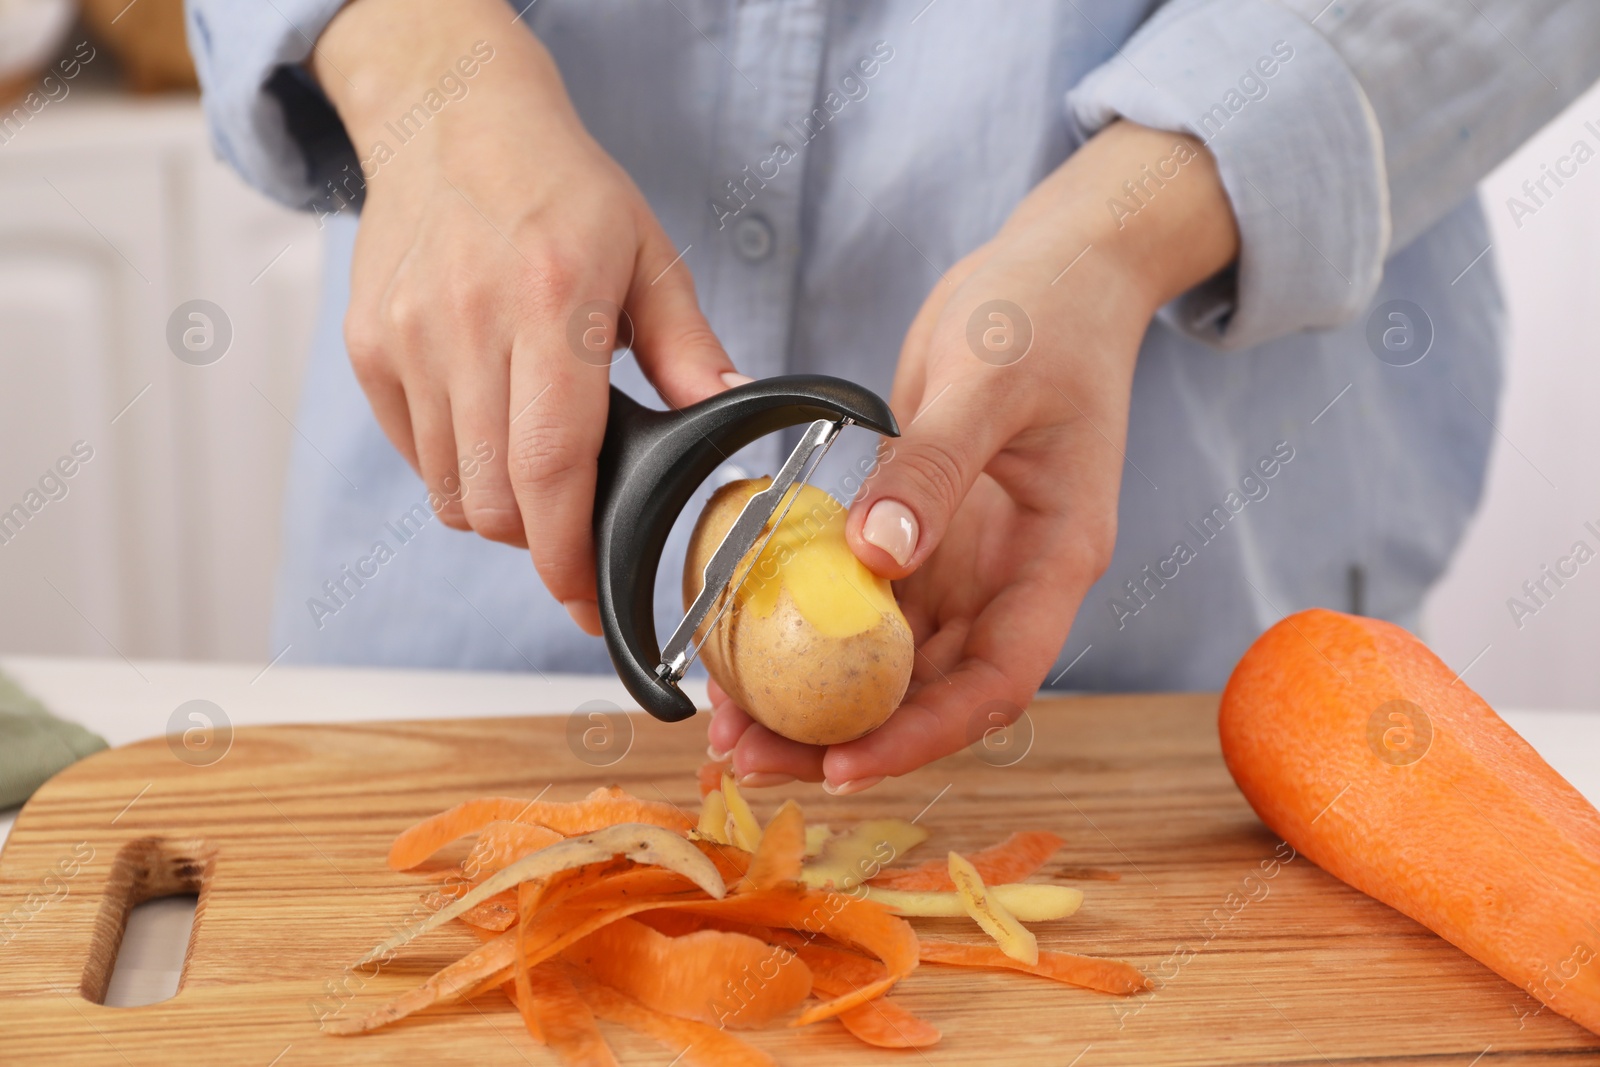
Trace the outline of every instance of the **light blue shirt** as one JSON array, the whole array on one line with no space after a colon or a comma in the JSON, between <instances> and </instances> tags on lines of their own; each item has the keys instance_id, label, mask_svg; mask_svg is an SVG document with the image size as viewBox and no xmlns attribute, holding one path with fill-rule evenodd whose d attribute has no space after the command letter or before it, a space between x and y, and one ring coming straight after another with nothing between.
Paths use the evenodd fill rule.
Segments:
<instances>
[{"instance_id":1,"label":"light blue shirt","mask_svg":"<svg viewBox=\"0 0 1600 1067\"><path fill-rule=\"evenodd\" d=\"M1502 311L1475 182L1600 74L1600 7L1589 0L1392 0L1362 4L1320 0L1054 0L827 3L816 0L537 0L523 18L553 54L588 128L639 184L693 273L705 314L742 371L756 376L813 371L853 379L887 395L904 330L940 273L995 232L1024 194L1097 129L1118 116L1200 137L1215 155L1242 234L1237 266L1167 306L1146 335L1135 376L1114 560L1087 596L1048 684L1097 689L1218 688L1249 641L1284 613L1314 605L1359 609L1416 628L1422 596L1445 568L1480 497L1499 389ZM268 195L327 216L327 288L302 404L286 503L273 649L287 661L606 672L604 644L580 633L540 584L525 552L447 529L429 516L423 486L383 437L349 368L341 338L355 217L331 192L350 185L356 158L326 102L300 67L340 0L189 0L189 28L217 150ZM656 596L661 634L681 616L677 579L693 504L668 545ZM847 431L816 480L836 493L875 445L867 432ZM740 453L718 478L773 470L791 442L773 437ZM1105 209L1124 218L1161 190L1159 173ZM657 404L628 358L615 380Z\"/></svg>"}]
</instances>

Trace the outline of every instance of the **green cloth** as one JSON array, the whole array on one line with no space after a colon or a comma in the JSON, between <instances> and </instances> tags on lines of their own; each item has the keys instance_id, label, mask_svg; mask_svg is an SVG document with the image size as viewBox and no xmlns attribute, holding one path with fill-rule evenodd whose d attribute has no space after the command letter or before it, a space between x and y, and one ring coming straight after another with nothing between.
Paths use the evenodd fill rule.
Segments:
<instances>
[{"instance_id":1,"label":"green cloth","mask_svg":"<svg viewBox=\"0 0 1600 1067\"><path fill-rule=\"evenodd\" d=\"M61 769L107 746L103 739L81 726L57 718L7 676L0 672L0 810L20 805L41 785Z\"/></svg>"}]
</instances>

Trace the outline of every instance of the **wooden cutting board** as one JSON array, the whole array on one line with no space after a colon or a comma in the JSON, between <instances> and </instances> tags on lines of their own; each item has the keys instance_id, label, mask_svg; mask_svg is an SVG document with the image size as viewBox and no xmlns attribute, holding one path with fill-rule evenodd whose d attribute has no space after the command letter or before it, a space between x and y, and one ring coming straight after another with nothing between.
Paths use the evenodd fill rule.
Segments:
<instances>
[{"instance_id":1,"label":"wooden cutting board","mask_svg":"<svg viewBox=\"0 0 1600 1067\"><path fill-rule=\"evenodd\" d=\"M576 758L565 718L239 729L224 757L204 767L181 760L163 739L98 754L54 778L23 810L0 858L0 1063L294 1066L305 1064L551 1064L500 993L362 1038L334 1038L318 1031L319 1010L363 1010L411 986L476 943L468 932L446 929L407 950L377 974L349 965L414 911L425 878L390 871L383 860L391 837L408 823L474 795L503 794L572 799L606 782L690 808L698 801L693 771L703 758L703 723L664 725L640 716L628 754L603 769ZM1043 701L1031 708L1032 747L1022 741L961 754L857 796L831 799L814 787L788 787L758 796L763 817L785 796L799 797L810 820L841 824L864 816L918 816L933 834L927 853L978 848L1017 828L1051 828L1070 842L1041 877L1085 890L1080 914L1039 928L1042 946L1133 959L1162 984L1155 993L1119 999L1023 976L922 966L896 995L943 1030L944 1042L924 1053L869 1051L834 1023L752 1037L785 1064L1245 1065L1272 1064L1495 1065L1600 1063L1600 1039L1558 1016L1429 932L1296 857L1257 821L1226 773L1214 731L1215 696L1132 696ZM198 885L202 896L179 994L161 1005L111 1009L100 1004L129 902ZM622 1061L663 1067L676 1053L607 1025ZM937 936L980 937L964 920L918 921Z\"/></svg>"}]
</instances>

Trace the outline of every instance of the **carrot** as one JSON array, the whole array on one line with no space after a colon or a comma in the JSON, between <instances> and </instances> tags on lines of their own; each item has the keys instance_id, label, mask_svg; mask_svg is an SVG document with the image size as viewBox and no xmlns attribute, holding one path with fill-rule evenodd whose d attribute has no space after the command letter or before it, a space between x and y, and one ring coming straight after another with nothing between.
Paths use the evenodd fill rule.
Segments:
<instances>
[{"instance_id":1,"label":"carrot","mask_svg":"<svg viewBox=\"0 0 1600 1067\"><path fill-rule=\"evenodd\" d=\"M1118 995L1129 995L1152 987L1143 972L1123 961L1040 950L1037 964L1030 965L1008 956L996 946L959 943L922 939L919 943L920 958L926 962L982 969L1020 971L1075 986Z\"/></svg>"},{"instance_id":2,"label":"carrot","mask_svg":"<svg viewBox=\"0 0 1600 1067\"><path fill-rule=\"evenodd\" d=\"M344 1035L368 1031L385 1026L432 1006L468 999L481 990L500 984L507 977L515 952L514 930L486 942L463 957L428 978L421 986L400 995L381 1007L359 1018L330 1020L324 1027L331 1033Z\"/></svg>"},{"instance_id":3,"label":"carrot","mask_svg":"<svg viewBox=\"0 0 1600 1067\"><path fill-rule=\"evenodd\" d=\"M641 800L615 790L601 789L576 802L552 802L503 797L473 799L422 821L402 832L390 848L389 863L394 870L405 870L418 865L447 844L499 820L541 824L565 836L588 834L622 822L644 823L682 832L691 829L694 822L671 803Z\"/></svg>"},{"instance_id":4,"label":"carrot","mask_svg":"<svg viewBox=\"0 0 1600 1067\"><path fill-rule=\"evenodd\" d=\"M607 924L566 950L562 955L608 985L659 1011L713 1025L744 1029L760 1027L793 1010L812 992L812 973L793 953L744 934L707 929L671 937L635 920L626 918Z\"/></svg>"},{"instance_id":5,"label":"carrot","mask_svg":"<svg viewBox=\"0 0 1600 1067\"><path fill-rule=\"evenodd\" d=\"M545 887L540 883L530 882L519 885L515 891L516 901L516 914L519 920L514 936L513 986L515 993L514 999L528 1031L535 1041L545 1043L541 1005L535 988L534 968L528 965L530 918L537 909L538 899Z\"/></svg>"},{"instance_id":6,"label":"carrot","mask_svg":"<svg viewBox=\"0 0 1600 1067\"><path fill-rule=\"evenodd\" d=\"M726 885L733 885L744 877L753 858L752 854L731 845L725 845L707 841L694 842L712 862L724 879Z\"/></svg>"},{"instance_id":7,"label":"carrot","mask_svg":"<svg viewBox=\"0 0 1600 1067\"><path fill-rule=\"evenodd\" d=\"M838 1014L884 993L897 981L910 974L917 964L917 935L908 923L875 905L843 894L790 889L777 889L730 896L719 901L690 902L675 906L696 913L821 934L865 949L886 963L886 977L807 1009L791 1026L803 1026Z\"/></svg>"},{"instance_id":8,"label":"carrot","mask_svg":"<svg viewBox=\"0 0 1600 1067\"><path fill-rule=\"evenodd\" d=\"M777 935L776 942L790 948L812 969L813 975L821 974L832 980L855 986L861 986L878 982L887 975L887 968L880 962L851 951L815 942L785 931Z\"/></svg>"},{"instance_id":9,"label":"carrot","mask_svg":"<svg viewBox=\"0 0 1600 1067\"><path fill-rule=\"evenodd\" d=\"M902 1007L889 996L883 996L839 1014L839 1021L848 1031L866 1044L883 1048L926 1048L938 1043L942 1036L938 1028ZM830 987L825 983L821 990L832 997L848 991L848 987Z\"/></svg>"},{"instance_id":10,"label":"carrot","mask_svg":"<svg viewBox=\"0 0 1600 1067\"><path fill-rule=\"evenodd\" d=\"M857 988L881 981L888 972L882 963L848 951L819 944L788 932L775 932L772 941L791 948L811 970L815 992L835 997L841 996ZM887 995L841 1013L839 1019L846 1029L867 1044L888 1048L921 1048L936 1044L942 1036L937 1028L894 1003Z\"/></svg>"},{"instance_id":11,"label":"carrot","mask_svg":"<svg viewBox=\"0 0 1600 1067\"><path fill-rule=\"evenodd\" d=\"M985 884L992 885L1020 882L1038 871L1066 842L1058 835L1044 831L1023 831L1011 835L1003 842L966 855ZM867 882L870 886L915 891L950 891L955 889L946 860L930 860L913 868L886 868Z\"/></svg>"},{"instance_id":12,"label":"carrot","mask_svg":"<svg viewBox=\"0 0 1600 1067\"><path fill-rule=\"evenodd\" d=\"M646 899L619 906L591 906L567 905L546 910L537 923L527 923L485 942L478 949L429 977L421 986L403 993L357 1019L332 1020L327 1027L332 1033L357 1033L381 1028L428 1008L465 999L484 988L515 979L518 966L529 970L547 961L557 953L596 930L632 912L663 907L662 901ZM518 948L525 938L526 947Z\"/></svg>"},{"instance_id":13,"label":"carrot","mask_svg":"<svg viewBox=\"0 0 1600 1067\"><path fill-rule=\"evenodd\" d=\"M561 902L627 872L626 865L615 861L561 872L550 877L522 883L516 889L516 911L518 922L513 970L519 1005L527 1028L536 1040L541 1040L542 1018L528 1007L536 1003L533 986L536 969L529 964L531 937L536 916L544 909L554 907Z\"/></svg>"},{"instance_id":14,"label":"carrot","mask_svg":"<svg viewBox=\"0 0 1600 1067\"><path fill-rule=\"evenodd\" d=\"M655 1039L680 1058L685 1067L776 1067L776 1061L764 1052L756 1049L724 1031L703 1023L666 1014L650 1008L623 993L601 983L574 968L570 973L574 983L590 1007L598 1016Z\"/></svg>"},{"instance_id":15,"label":"carrot","mask_svg":"<svg viewBox=\"0 0 1600 1067\"><path fill-rule=\"evenodd\" d=\"M1341 880L1410 916L1558 1012L1600 1034L1600 967L1590 965L1600 950L1600 814L1436 656L1408 632L1389 623L1313 609L1287 617L1266 631L1241 658L1224 691L1218 718L1223 754L1235 781L1256 812L1286 843Z\"/></svg>"},{"instance_id":16,"label":"carrot","mask_svg":"<svg viewBox=\"0 0 1600 1067\"><path fill-rule=\"evenodd\" d=\"M469 999L485 989L513 980L518 960L518 938L525 932L520 927L487 940L472 952L432 975L419 987L405 992L358 1019L330 1020L326 1027L331 1033L348 1034L369 1031L386 1026L431 1007ZM547 910L540 925L559 930L566 927L596 929L615 916L618 910L610 907L590 908L568 905ZM540 941L541 949L536 957L531 949L526 956L531 968L552 956L545 941ZM636 901L631 907L638 909L662 907L658 900ZM578 938L565 936L558 941L560 948Z\"/></svg>"},{"instance_id":17,"label":"carrot","mask_svg":"<svg viewBox=\"0 0 1600 1067\"><path fill-rule=\"evenodd\" d=\"M707 917L691 915L678 911L667 909L637 913L636 920L670 937L677 937L708 928L725 929L733 929L737 932L747 932L755 936L754 929L738 924L717 923Z\"/></svg>"},{"instance_id":18,"label":"carrot","mask_svg":"<svg viewBox=\"0 0 1600 1067\"><path fill-rule=\"evenodd\" d=\"M482 990L512 978L520 955L528 959L528 968L543 961L550 953L532 959L532 952L519 953L519 938L533 935L536 926L546 923L558 927L579 917L611 913L611 905L584 908L559 903L566 897L559 886L554 890L545 889L541 924L519 923L517 928L488 940L466 956L432 975L418 988L405 992L359 1019L336 1020L328 1027L334 1033L354 1033L380 1028L433 1006L469 999ZM595 888L595 870L605 865L595 865L595 869L582 869L569 873L572 877L566 884L574 896ZM660 907L659 900L649 899L635 902L637 907ZM631 871L605 880L620 881L633 875L652 872Z\"/></svg>"},{"instance_id":19,"label":"carrot","mask_svg":"<svg viewBox=\"0 0 1600 1067\"><path fill-rule=\"evenodd\" d=\"M679 901L637 900L608 907L592 899L547 912L536 935L543 941L543 948L529 954L529 965L537 964L614 921L657 908L681 909L691 913L758 924L824 933L830 937L859 946L879 957L887 966L885 976L845 996L834 998L809 1008L791 1025L802 1026L830 1017L882 994L917 966L917 936L908 923L877 906L840 894L786 888L748 892L716 900L699 895Z\"/></svg>"},{"instance_id":20,"label":"carrot","mask_svg":"<svg viewBox=\"0 0 1600 1067\"><path fill-rule=\"evenodd\" d=\"M805 826L801 809L793 800L788 800L776 812L762 833L761 839L747 871L742 888L769 889L781 884L797 882L800 876L805 850Z\"/></svg>"},{"instance_id":21,"label":"carrot","mask_svg":"<svg viewBox=\"0 0 1600 1067\"><path fill-rule=\"evenodd\" d=\"M541 966L530 971L525 982L520 975L516 990L517 1005L536 1040L548 1044L567 1067L617 1067L617 1060L597 1025L594 1013L585 997L581 996L568 975L554 966Z\"/></svg>"}]
</instances>

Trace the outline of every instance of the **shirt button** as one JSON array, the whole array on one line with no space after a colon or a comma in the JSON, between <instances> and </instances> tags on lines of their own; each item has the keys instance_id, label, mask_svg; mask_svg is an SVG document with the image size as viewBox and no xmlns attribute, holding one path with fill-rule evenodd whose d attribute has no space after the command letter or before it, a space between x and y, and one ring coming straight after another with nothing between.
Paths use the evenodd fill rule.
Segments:
<instances>
[{"instance_id":1,"label":"shirt button","mask_svg":"<svg viewBox=\"0 0 1600 1067\"><path fill-rule=\"evenodd\" d=\"M744 261L754 263L765 259L771 254L774 242L774 234L770 224L762 215L749 215L742 218L735 224L732 235L735 252Z\"/></svg>"}]
</instances>

